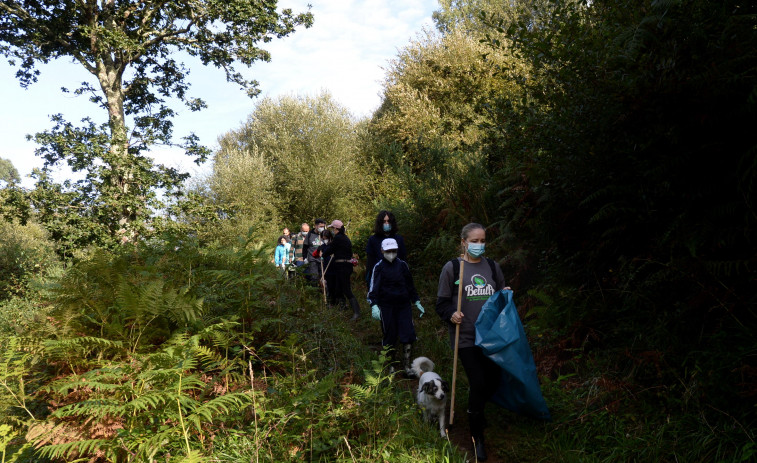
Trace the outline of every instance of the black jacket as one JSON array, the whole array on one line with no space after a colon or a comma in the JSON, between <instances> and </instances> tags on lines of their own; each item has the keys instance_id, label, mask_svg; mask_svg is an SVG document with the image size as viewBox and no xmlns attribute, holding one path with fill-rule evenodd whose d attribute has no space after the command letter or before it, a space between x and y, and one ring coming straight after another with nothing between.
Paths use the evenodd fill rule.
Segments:
<instances>
[{"instance_id":1,"label":"black jacket","mask_svg":"<svg viewBox=\"0 0 757 463\"><path fill-rule=\"evenodd\" d=\"M349 260L353 258L352 248L352 244L349 238L343 233L337 233L327 247L324 248L323 255L325 257L333 255L335 260Z\"/></svg>"},{"instance_id":2,"label":"black jacket","mask_svg":"<svg viewBox=\"0 0 757 463\"><path fill-rule=\"evenodd\" d=\"M419 300L409 268L406 262L397 257L392 263L383 258L374 266L368 294L368 301L370 305L396 304L405 303L411 303Z\"/></svg>"}]
</instances>

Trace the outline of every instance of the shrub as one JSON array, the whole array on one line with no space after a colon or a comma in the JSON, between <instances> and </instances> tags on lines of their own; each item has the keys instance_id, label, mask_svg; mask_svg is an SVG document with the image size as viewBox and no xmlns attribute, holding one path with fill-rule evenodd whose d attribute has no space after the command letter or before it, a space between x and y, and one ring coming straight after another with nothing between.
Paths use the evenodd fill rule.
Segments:
<instances>
[{"instance_id":1,"label":"shrub","mask_svg":"<svg viewBox=\"0 0 757 463\"><path fill-rule=\"evenodd\" d=\"M23 296L26 292L31 281L37 276L43 275L59 263L54 251L54 247L43 228L33 222L28 222L24 225L14 222L0 221L0 275L4 275L0 280L0 301L15 296Z\"/></svg>"}]
</instances>

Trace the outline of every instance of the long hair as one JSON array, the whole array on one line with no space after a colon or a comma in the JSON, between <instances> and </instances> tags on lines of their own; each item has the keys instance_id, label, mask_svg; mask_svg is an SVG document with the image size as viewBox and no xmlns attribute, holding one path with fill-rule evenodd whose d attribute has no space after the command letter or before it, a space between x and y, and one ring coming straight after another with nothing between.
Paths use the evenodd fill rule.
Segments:
<instances>
[{"instance_id":1,"label":"long hair","mask_svg":"<svg viewBox=\"0 0 757 463\"><path fill-rule=\"evenodd\" d=\"M383 231L384 217L388 215L391 228L389 234L396 234L398 230L396 219L393 213L387 210L383 210L378 213L375 221L374 228L374 235L382 236L386 233Z\"/></svg>"}]
</instances>

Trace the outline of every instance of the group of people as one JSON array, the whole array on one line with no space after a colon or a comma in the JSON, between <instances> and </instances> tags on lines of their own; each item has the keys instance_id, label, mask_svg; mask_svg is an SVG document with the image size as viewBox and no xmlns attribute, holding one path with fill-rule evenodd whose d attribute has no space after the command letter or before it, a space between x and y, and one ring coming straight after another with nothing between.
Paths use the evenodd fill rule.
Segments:
<instances>
[{"instance_id":1,"label":"group of people","mask_svg":"<svg viewBox=\"0 0 757 463\"><path fill-rule=\"evenodd\" d=\"M502 271L497 262L484 256L486 239L485 227L476 223L471 223L463 227L460 237L461 255L447 262L441 269L437 291L436 312L449 329L450 343L457 351L469 383L468 420L478 462L486 460L484 437L484 405L498 389L501 376L501 368L475 345L475 323L484 304L492 294L502 289L507 289ZM398 232L395 216L391 212L384 210L377 215L373 233L366 245L366 281L368 285L367 297L373 318L380 321L382 332L382 346L391 348L392 364L398 363L395 353L398 349L402 353L401 366L409 377L413 374L410 366L413 344L417 339L411 309L416 306L421 318L425 312L414 284L409 266L406 261L407 252L403 238ZM320 227L326 223L318 218L316 225L317 233L309 232L308 224L303 224L300 233L292 238L294 266L306 265L307 257L312 254L314 259L323 258L319 263L326 266L325 279L330 304L348 300L353 310L353 321L359 317L360 310L350 285L352 246L341 221L335 220L327 227ZM398 341L402 348L394 349ZM317 270L308 274L318 275ZM456 339L457 326L460 333Z\"/></svg>"},{"instance_id":2,"label":"group of people","mask_svg":"<svg viewBox=\"0 0 757 463\"><path fill-rule=\"evenodd\" d=\"M313 231L306 222L301 225L300 232L293 236L289 235L289 230L285 228L276 249L274 260L276 266L282 268L288 276L300 269L307 280L315 284L322 284L326 292L328 304L336 306L350 307L353 313L352 320L357 320L360 315L360 306L352 291L350 277L353 272L353 253L351 240L347 237L345 227L341 220L333 220L327 227L325 220L315 219Z\"/></svg>"}]
</instances>

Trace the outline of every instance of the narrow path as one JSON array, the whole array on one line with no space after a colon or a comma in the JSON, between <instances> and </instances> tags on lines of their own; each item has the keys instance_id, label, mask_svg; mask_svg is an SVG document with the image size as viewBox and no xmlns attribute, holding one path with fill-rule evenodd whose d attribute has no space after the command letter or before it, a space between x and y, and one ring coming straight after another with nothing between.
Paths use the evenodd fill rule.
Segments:
<instances>
[{"instance_id":1,"label":"narrow path","mask_svg":"<svg viewBox=\"0 0 757 463\"><path fill-rule=\"evenodd\" d=\"M424 355L437 362L437 370L451 385L452 355L447 343L446 332L433 310L433 301L422 297L423 304L426 309L426 315L420 320L414 312L414 319L419 340L416 344L414 356ZM466 409L467 397L466 384L462 367L458 364L457 396L455 406L454 424L448 431L449 440L457 447L460 455L465 455L468 461L473 461L472 446L470 439ZM366 287L362 282L357 284L353 281L353 291L361 303L362 317L358 322L353 324L353 333L365 348L377 354L381 349L381 329L377 321L372 319L365 302ZM487 463L505 463L512 460L501 459L497 447L506 441L507 426L499 411L510 414L490 403L487 407L487 418L490 424L486 431L488 456ZM418 379L405 379L403 374L398 374L396 385L409 391L414 398L418 385Z\"/></svg>"}]
</instances>

